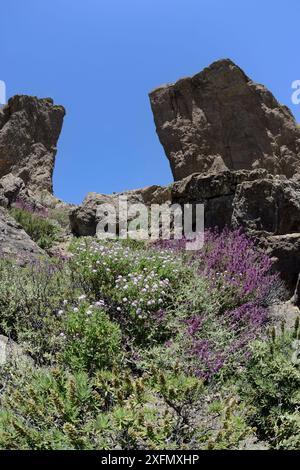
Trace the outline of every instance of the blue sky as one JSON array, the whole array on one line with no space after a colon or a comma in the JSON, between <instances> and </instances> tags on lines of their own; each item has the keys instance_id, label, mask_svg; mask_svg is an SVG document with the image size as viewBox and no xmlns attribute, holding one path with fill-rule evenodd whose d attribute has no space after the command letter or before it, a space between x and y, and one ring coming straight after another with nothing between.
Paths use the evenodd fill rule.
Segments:
<instances>
[{"instance_id":1,"label":"blue sky","mask_svg":"<svg viewBox=\"0 0 300 470\"><path fill-rule=\"evenodd\" d=\"M56 103L64 105L68 110L59 144L54 179L55 194L68 202L79 203L89 191L107 193L154 184L169 184L172 178L167 159L156 135L147 92L158 86L198 72L218 58L229 57L245 70L251 78L266 85L282 103L287 104L300 122L300 107L291 103L291 82L300 78L299 50L300 46L300 0L252 0L247 2L239 0L6 0L1 0L1 24L0 33L1 55L0 80L6 81L8 97L17 94L30 94L42 97L52 97Z\"/></svg>"}]
</instances>

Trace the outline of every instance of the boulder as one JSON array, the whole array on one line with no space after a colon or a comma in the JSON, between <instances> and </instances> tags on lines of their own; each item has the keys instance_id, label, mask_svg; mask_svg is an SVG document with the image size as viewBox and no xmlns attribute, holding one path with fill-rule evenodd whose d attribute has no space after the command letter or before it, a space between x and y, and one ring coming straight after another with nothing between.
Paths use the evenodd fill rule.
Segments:
<instances>
[{"instance_id":1,"label":"boulder","mask_svg":"<svg viewBox=\"0 0 300 470\"><path fill-rule=\"evenodd\" d=\"M229 59L217 61L193 77L181 79L174 84L159 87L149 94L158 136L168 158L174 178L176 181L195 173L219 172L228 169L234 170L263 168L272 174L282 174L290 177L299 170L300 158L300 128L289 109L278 102L264 86L255 83L236 65Z\"/></svg>"},{"instance_id":2,"label":"boulder","mask_svg":"<svg viewBox=\"0 0 300 470\"><path fill-rule=\"evenodd\" d=\"M43 256L45 256L45 252L38 247L37 245L14 219L9 214L4 208L0 207L0 259L6 258L7 259L12 260L21 265L24 265L29 263L36 262Z\"/></svg>"},{"instance_id":3,"label":"boulder","mask_svg":"<svg viewBox=\"0 0 300 470\"><path fill-rule=\"evenodd\" d=\"M14 176L11 172L0 179L0 206L8 207L20 197L24 198L28 197L26 193L24 181L20 177Z\"/></svg>"},{"instance_id":4,"label":"boulder","mask_svg":"<svg viewBox=\"0 0 300 470\"><path fill-rule=\"evenodd\" d=\"M140 189L106 195L95 193L89 193L86 197L82 204L74 208L70 212L70 223L72 231L76 236L94 236L96 233L96 228L99 221L97 217L97 208L103 204L111 204L116 210L118 215L119 203L119 197L127 198L128 207L133 204L143 203L148 206L152 204L160 204L169 203L171 199L171 191L169 187L154 186L153 186Z\"/></svg>"},{"instance_id":5,"label":"boulder","mask_svg":"<svg viewBox=\"0 0 300 470\"><path fill-rule=\"evenodd\" d=\"M26 365L33 365L33 360L29 356L25 354L21 347L16 343L7 337L0 334L0 366L1 366L7 363L12 362L19 366Z\"/></svg>"},{"instance_id":6,"label":"boulder","mask_svg":"<svg viewBox=\"0 0 300 470\"><path fill-rule=\"evenodd\" d=\"M295 288L300 270L300 233L293 233L281 235L269 235L265 236L261 234L255 234L255 232L250 232L251 235L256 238L261 247L268 255L274 259L274 268L281 273L281 275L290 291L292 293Z\"/></svg>"},{"instance_id":7,"label":"boulder","mask_svg":"<svg viewBox=\"0 0 300 470\"><path fill-rule=\"evenodd\" d=\"M20 178L24 181L26 188L36 192L45 190L51 193L53 189L52 180L56 151L56 146L61 130L65 113L64 107L53 104L53 100L49 98L43 99L39 99L35 97L22 95L16 95L9 100L7 105L0 109L0 178L11 173L15 176Z\"/></svg>"}]
</instances>

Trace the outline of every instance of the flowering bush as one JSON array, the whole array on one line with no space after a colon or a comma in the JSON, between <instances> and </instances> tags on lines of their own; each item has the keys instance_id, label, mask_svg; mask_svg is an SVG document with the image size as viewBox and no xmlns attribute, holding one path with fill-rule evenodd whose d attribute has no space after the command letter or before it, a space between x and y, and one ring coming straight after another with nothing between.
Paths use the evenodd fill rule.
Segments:
<instances>
[{"instance_id":1,"label":"flowering bush","mask_svg":"<svg viewBox=\"0 0 300 470\"><path fill-rule=\"evenodd\" d=\"M139 343L144 343L161 338L166 334L165 310L172 304L184 279L180 273L184 272L186 281L192 273L188 267L184 267L181 261L168 251L160 251L132 249L119 243L106 242L102 243L92 240L86 240L73 246L74 255L72 263L76 271L78 282L88 297L95 300L104 299L107 304L111 306L111 313L116 321L119 322L133 340Z\"/></svg>"},{"instance_id":2,"label":"flowering bush","mask_svg":"<svg viewBox=\"0 0 300 470\"><path fill-rule=\"evenodd\" d=\"M204 245L202 249L192 254L192 260L198 264L199 274L207 279L210 283L212 288L217 289L220 293L220 300L224 309L233 308L248 302L262 303L263 304L268 297L271 290L277 289L279 294L282 287L277 273L272 273L272 261L270 257L262 252L256 247L254 242L243 233L240 229L236 230L230 230L226 228L221 232L214 230L206 230L204 237ZM156 244L157 249L162 248L177 252L185 250L186 240L177 240L163 241Z\"/></svg>"},{"instance_id":3,"label":"flowering bush","mask_svg":"<svg viewBox=\"0 0 300 470\"><path fill-rule=\"evenodd\" d=\"M34 362L34 367L19 371L14 364L9 363L0 371L0 448L49 449L149 449L239 448L244 445L243 440L254 432L252 422L257 426L260 436L281 447L292 447L299 443L299 422L294 404L297 400L299 351L293 350L292 366L284 355L299 343L299 331L284 341L284 347L279 351L273 338L270 344L263 340L269 318L268 303L278 285L277 277L271 273L272 264L241 231L225 232L207 231L204 249L190 254L184 250L185 241L159 243L154 246L128 241L101 241L91 238L73 240L69 255L55 262L46 261L24 268L0 261L0 332L17 341ZM277 396L283 397L286 412L278 415L279 404L273 405ZM287 389L293 393L291 400L286 397ZM262 339L252 348L252 341ZM245 397L241 403L237 395ZM268 379L271 370L272 384Z\"/></svg>"},{"instance_id":4,"label":"flowering bush","mask_svg":"<svg viewBox=\"0 0 300 470\"><path fill-rule=\"evenodd\" d=\"M78 307L67 308L66 312L61 311L60 313L63 317L62 324L62 329L58 336L62 342L62 362L75 371L84 370L90 373L96 370L110 368L120 360L121 346L121 334L119 326L110 320L106 312L104 303L99 301L90 305L83 300L84 296L79 301Z\"/></svg>"},{"instance_id":5,"label":"flowering bush","mask_svg":"<svg viewBox=\"0 0 300 470\"><path fill-rule=\"evenodd\" d=\"M179 326L180 338L186 358L192 371L203 378L208 379L212 377L226 366L239 364L249 358L249 346L251 341L263 333L263 328L268 319L268 312L266 308L266 302L272 289L277 288L280 292L280 283L277 274L271 274L272 262L268 256L260 252L253 242L239 230L231 231L227 228L220 233L215 230L206 230L204 247L186 260L196 269L194 281L188 284L176 310L186 327ZM176 253L184 251L186 240L158 242L155 247L159 249L162 247ZM203 312L203 298L209 293L210 299L210 308L206 306ZM206 279L205 288L201 279Z\"/></svg>"}]
</instances>

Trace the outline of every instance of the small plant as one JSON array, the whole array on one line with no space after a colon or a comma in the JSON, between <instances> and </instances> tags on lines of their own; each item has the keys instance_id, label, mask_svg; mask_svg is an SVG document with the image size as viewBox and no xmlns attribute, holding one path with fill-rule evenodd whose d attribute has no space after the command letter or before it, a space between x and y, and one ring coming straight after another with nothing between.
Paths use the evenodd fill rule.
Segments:
<instances>
[{"instance_id":1,"label":"small plant","mask_svg":"<svg viewBox=\"0 0 300 470\"><path fill-rule=\"evenodd\" d=\"M69 308L63 314L62 329L59 335L63 343L62 350L62 357L63 363L71 369L76 371L83 370L92 373L99 369L108 369L119 362L121 350L121 333L118 325L110 320L103 306L98 302L92 305L80 302L77 307Z\"/></svg>"},{"instance_id":2,"label":"small plant","mask_svg":"<svg viewBox=\"0 0 300 470\"><path fill-rule=\"evenodd\" d=\"M299 417L300 395L299 342L299 322L297 320L294 331L284 331L276 334L275 328L271 330L268 341L254 342L252 350L252 357L248 365L244 380L241 385L241 396L247 400L250 408L252 408L251 423L257 427L258 433L262 438L268 440L273 448L298 449L300 442L300 424Z\"/></svg>"},{"instance_id":3,"label":"small plant","mask_svg":"<svg viewBox=\"0 0 300 470\"><path fill-rule=\"evenodd\" d=\"M51 222L45 218L39 215L29 211L22 208L13 208L9 211L14 218L23 228L28 235L43 249L50 249L54 242L58 240L59 236L59 228Z\"/></svg>"}]
</instances>

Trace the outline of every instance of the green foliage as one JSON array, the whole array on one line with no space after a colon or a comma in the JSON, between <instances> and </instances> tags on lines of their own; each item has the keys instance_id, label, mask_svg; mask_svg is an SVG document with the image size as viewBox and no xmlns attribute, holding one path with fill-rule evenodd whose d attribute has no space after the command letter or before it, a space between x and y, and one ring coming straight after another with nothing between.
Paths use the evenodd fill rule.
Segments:
<instances>
[{"instance_id":1,"label":"green foliage","mask_svg":"<svg viewBox=\"0 0 300 470\"><path fill-rule=\"evenodd\" d=\"M271 333L268 340L255 342L250 356L248 346L253 337L261 338L265 332L258 304L243 305L237 310L230 310L223 282L215 281L199 271L199 265L191 255L154 248L142 242L126 240L100 241L89 237L72 241L70 259L63 262L43 261L24 268L4 261L0 261L0 332L14 339L33 360L33 366L10 364L0 369L0 449L240 449L255 441L257 436L275 448L299 448L299 408L300 362L299 321L294 332ZM242 296L232 288L229 295L236 306L236 295Z\"/></svg>"},{"instance_id":2,"label":"green foliage","mask_svg":"<svg viewBox=\"0 0 300 470\"><path fill-rule=\"evenodd\" d=\"M133 249L129 243L109 242L98 242L92 239L75 241L71 247L74 254L72 262L74 277L90 300L106 300L114 307L116 320L121 324L124 331L135 343L145 345L165 339L168 335L168 330L164 315L165 311L172 305L175 299L179 294L184 283L191 277L193 272L190 267L183 264L181 259L168 252L161 252L149 249L143 249L141 243L135 242Z\"/></svg>"},{"instance_id":3,"label":"green foliage","mask_svg":"<svg viewBox=\"0 0 300 470\"><path fill-rule=\"evenodd\" d=\"M294 331L283 331L279 334L272 328L268 341L254 343L252 357L248 365L244 380L241 387L241 394L247 401L252 410L251 421L256 427L261 438L269 440L273 448L298 449L300 444L300 422L299 417L300 395L300 360L299 322L297 320Z\"/></svg>"},{"instance_id":4,"label":"green foliage","mask_svg":"<svg viewBox=\"0 0 300 470\"><path fill-rule=\"evenodd\" d=\"M101 307L87 304L80 304L79 308L75 307L67 310L63 316L62 329L60 336L64 342L62 357L63 362L73 370L84 370L91 373L99 369L106 369L111 367L119 361L121 349L121 336L120 327L115 323L110 320L106 312Z\"/></svg>"},{"instance_id":5,"label":"green foliage","mask_svg":"<svg viewBox=\"0 0 300 470\"><path fill-rule=\"evenodd\" d=\"M58 240L60 232L58 226L48 220L47 218L43 217L21 208L13 208L9 211L14 218L23 228L28 235L43 249L50 249L54 242Z\"/></svg>"},{"instance_id":6,"label":"green foliage","mask_svg":"<svg viewBox=\"0 0 300 470\"><path fill-rule=\"evenodd\" d=\"M51 264L45 260L24 268L12 265L10 262L2 261L0 265L0 327L2 332L19 343L40 363L53 359L54 353L59 349L58 335L61 330L61 313L67 303L73 302L79 291L73 283L68 268Z\"/></svg>"},{"instance_id":7,"label":"green foliage","mask_svg":"<svg viewBox=\"0 0 300 470\"><path fill-rule=\"evenodd\" d=\"M10 374L4 396L2 394L0 417L0 449L32 449L36 450L43 449L90 449L94 447L94 440L99 449L106 445L97 434L96 417L100 414L104 404L104 400L98 392L96 384L85 373L78 373L74 375L70 375L59 369L45 370L36 369Z\"/></svg>"}]
</instances>

